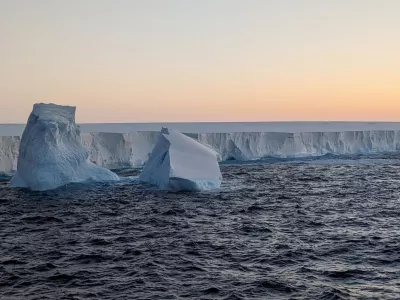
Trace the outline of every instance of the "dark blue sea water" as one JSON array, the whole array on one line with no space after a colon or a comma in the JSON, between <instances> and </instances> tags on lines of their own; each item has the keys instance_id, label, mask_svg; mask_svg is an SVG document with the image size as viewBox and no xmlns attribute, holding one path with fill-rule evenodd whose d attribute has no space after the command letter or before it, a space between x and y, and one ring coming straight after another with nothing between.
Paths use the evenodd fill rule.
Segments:
<instances>
[{"instance_id":1,"label":"dark blue sea water","mask_svg":"<svg viewBox=\"0 0 400 300\"><path fill-rule=\"evenodd\" d=\"M248 164L222 164L224 183L221 191L209 193L170 193L160 192L128 179L117 184L72 185L50 192L32 192L10 188L5 184L0 185L0 299L243 299L400 299L400 161L395 157L365 158L339 160L278 161Z\"/></svg>"}]
</instances>

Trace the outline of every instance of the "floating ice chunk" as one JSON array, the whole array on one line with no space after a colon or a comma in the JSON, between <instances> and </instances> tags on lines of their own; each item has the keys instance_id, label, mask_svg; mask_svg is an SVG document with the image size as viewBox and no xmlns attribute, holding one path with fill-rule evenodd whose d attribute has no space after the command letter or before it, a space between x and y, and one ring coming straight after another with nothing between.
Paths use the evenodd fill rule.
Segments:
<instances>
[{"instance_id":1,"label":"floating ice chunk","mask_svg":"<svg viewBox=\"0 0 400 300\"><path fill-rule=\"evenodd\" d=\"M222 177L217 159L218 155L215 151L208 147L181 133L167 128L163 128L149 159L139 177L140 180L155 185L161 189L175 191L199 191L219 188L221 183Z\"/></svg>"},{"instance_id":2,"label":"floating ice chunk","mask_svg":"<svg viewBox=\"0 0 400 300\"><path fill-rule=\"evenodd\" d=\"M98 181L109 181L118 180L119 178L115 173L94 164L89 161L89 155L87 150L83 146L81 142L79 126L75 124L75 107L40 103L42 104L35 104L29 118L21 139L16 173L11 180L11 186L18 187L26 187L35 190L46 190L53 189L66 184L74 182L81 182L89 180Z\"/></svg>"}]
</instances>

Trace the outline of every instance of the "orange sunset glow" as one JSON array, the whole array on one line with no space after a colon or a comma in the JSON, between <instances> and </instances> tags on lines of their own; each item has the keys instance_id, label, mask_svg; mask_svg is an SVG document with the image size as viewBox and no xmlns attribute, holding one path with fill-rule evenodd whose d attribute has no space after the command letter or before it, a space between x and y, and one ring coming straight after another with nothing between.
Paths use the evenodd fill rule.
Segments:
<instances>
[{"instance_id":1,"label":"orange sunset glow","mask_svg":"<svg viewBox=\"0 0 400 300\"><path fill-rule=\"evenodd\" d=\"M23 123L34 102L51 102L78 106L77 116L78 122L245 121L316 121L320 120L355 121L400 121L400 101L400 41L398 37L400 2L387 0L384 5L378 1L337 1L333 2L284 0L280 1L142 1L15 1L0 1L0 94L1 100L0 123Z\"/></svg>"}]
</instances>

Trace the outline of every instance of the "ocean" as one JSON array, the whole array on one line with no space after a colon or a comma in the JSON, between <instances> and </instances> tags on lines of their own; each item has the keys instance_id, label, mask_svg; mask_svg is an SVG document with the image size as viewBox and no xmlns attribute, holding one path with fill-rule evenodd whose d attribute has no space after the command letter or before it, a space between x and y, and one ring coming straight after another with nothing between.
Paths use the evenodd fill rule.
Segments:
<instances>
[{"instance_id":1,"label":"ocean","mask_svg":"<svg viewBox=\"0 0 400 300\"><path fill-rule=\"evenodd\" d=\"M6 182L0 185L0 299L247 299L400 299L400 233L399 229L400 205L400 157L393 155L375 156L360 156L333 159L279 160L239 163L223 163L221 167L224 179L221 190L207 193L172 193L159 191L136 181L139 170L124 170L119 173L126 178L119 183L73 184L52 191L40 192L10 188Z\"/></svg>"}]
</instances>

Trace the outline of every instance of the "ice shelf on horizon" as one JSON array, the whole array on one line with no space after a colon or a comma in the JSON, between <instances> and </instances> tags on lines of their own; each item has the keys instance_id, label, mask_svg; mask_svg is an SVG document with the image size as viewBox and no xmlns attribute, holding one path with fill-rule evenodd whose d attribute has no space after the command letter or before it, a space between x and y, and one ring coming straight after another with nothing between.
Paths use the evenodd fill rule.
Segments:
<instances>
[{"instance_id":1,"label":"ice shelf on horizon","mask_svg":"<svg viewBox=\"0 0 400 300\"><path fill-rule=\"evenodd\" d=\"M365 131L318 132L300 132L296 133L274 132L247 132L205 133L192 133L188 135L202 143L206 144L219 153L221 160L235 159L241 161L260 159L267 157L276 157L280 158L318 156L329 154L339 155L368 154L400 151L400 130L367 130ZM80 135L81 142L89 153L90 160L100 166L111 169L131 167L142 167L147 160L159 136L160 131L138 131L126 133L98 132L84 133ZM0 173L10 174L16 170L20 136L9 137L0 136Z\"/></svg>"}]
</instances>

